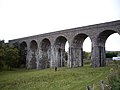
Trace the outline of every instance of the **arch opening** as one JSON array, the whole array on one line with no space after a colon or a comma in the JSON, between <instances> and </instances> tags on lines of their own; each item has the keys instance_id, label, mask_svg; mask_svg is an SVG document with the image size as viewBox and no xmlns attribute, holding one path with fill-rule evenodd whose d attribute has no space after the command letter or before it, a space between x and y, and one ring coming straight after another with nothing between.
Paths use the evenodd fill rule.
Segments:
<instances>
[{"instance_id":1,"label":"arch opening","mask_svg":"<svg viewBox=\"0 0 120 90\"><path fill-rule=\"evenodd\" d=\"M36 59L38 46L37 42L34 40L32 40L30 44L30 46L32 57L30 61L30 65L32 69L36 69L37 63L36 64L37 58Z\"/></svg>"},{"instance_id":2,"label":"arch opening","mask_svg":"<svg viewBox=\"0 0 120 90\"><path fill-rule=\"evenodd\" d=\"M50 39L46 39L46 38L42 40L41 45L42 56L40 61L41 65L41 67L42 69L47 68L51 67L50 66L51 52L51 44L49 40Z\"/></svg>"},{"instance_id":3,"label":"arch opening","mask_svg":"<svg viewBox=\"0 0 120 90\"><path fill-rule=\"evenodd\" d=\"M114 35L112 34L118 33L116 31L112 30L106 30L102 32L99 34L97 41L98 45L99 56L98 54L99 60L99 66L105 66L106 64L106 59L107 61L106 56L107 51L106 50L106 46L105 46L108 38L109 41L109 36ZM109 45L113 45L110 47L114 47L113 44L109 44ZM109 42L112 43L112 41Z\"/></svg>"},{"instance_id":4,"label":"arch opening","mask_svg":"<svg viewBox=\"0 0 120 90\"><path fill-rule=\"evenodd\" d=\"M115 31L111 30L106 30L102 32L101 32L98 37L97 40L98 45L103 45L104 46L107 39L111 34L116 33Z\"/></svg>"},{"instance_id":5,"label":"arch opening","mask_svg":"<svg viewBox=\"0 0 120 90\"><path fill-rule=\"evenodd\" d=\"M30 44L30 47L33 52L35 52L37 50L38 46L36 41L34 40L32 40Z\"/></svg>"},{"instance_id":6,"label":"arch opening","mask_svg":"<svg viewBox=\"0 0 120 90\"><path fill-rule=\"evenodd\" d=\"M120 51L120 46L119 48L120 42L119 44L120 40L120 35L118 33L114 33L110 35L107 39L105 45L106 51Z\"/></svg>"},{"instance_id":7,"label":"arch opening","mask_svg":"<svg viewBox=\"0 0 120 90\"><path fill-rule=\"evenodd\" d=\"M68 59L69 55L69 45L68 41L66 41L65 48L65 66L68 66L69 67L68 63L70 63L68 61L69 57Z\"/></svg>"},{"instance_id":8,"label":"arch opening","mask_svg":"<svg viewBox=\"0 0 120 90\"><path fill-rule=\"evenodd\" d=\"M57 53L56 54L56 60L55 65L59 67L61 67L66 66L67 62L66 57L65 59L66 55L65 49L65 45L67 41L67 39L65 37L61 36L59 36L56 40L54 45ZM67 57L68 57L68 56L67 55Z\"/></svg>"},{"instance_id":9,"label":"arch opening","mask_svg":"<svg viewBox=\"0 0 120 90\"><path fill-rule=\"evenodd\" d=\"M91 47L92 43L90 38L88 37L84 40L83 45L83 63L86 65L90 65L91 61Z\"/></svg>"},{"instance_id":10,"label":"arch opening","mask_svg":"<svg viewBox=\"0 0 120 90\"><path fill-rule=\"evenodd\" d=\"M83 46L84 44L83 43L88 36L89 35L83 34L79 34L75 36L73 40L72 47L73 48L72 53L73 56L72 57L73 61L72 59L72 66L74 67L83 66L83 61L85 54L85 52L83 50ZM89 39L90 39L90 38L89 37ZM88 45L88 44L87 43L87 45Z\"/></svg>"},{"instance_id":11,"label":"arch opening","mask_svg":"<svg viewBox=\"0 0 120 90\"><path fill-rule=\"evenodd\" d=\"M106 56L106 63L112 61L112 58L115 57L119 57L120 55L120 46L119 48L120 42L120 35L118 33L114 33L110 35L107 39L105 44Z\"/></svg>"},{"instance_id":12,"label":"arch opening","mask_svg":"<svg viewBox=\"0 0 120 90\"><path fill-rule=\"evenodd\" d=\"M26 42L22 42L20 45L20 58L19 62L18 62L20 66L18 67L25 68L26 66L26 62L27 50L27 43Z\"/></svg>"}]
</instances>

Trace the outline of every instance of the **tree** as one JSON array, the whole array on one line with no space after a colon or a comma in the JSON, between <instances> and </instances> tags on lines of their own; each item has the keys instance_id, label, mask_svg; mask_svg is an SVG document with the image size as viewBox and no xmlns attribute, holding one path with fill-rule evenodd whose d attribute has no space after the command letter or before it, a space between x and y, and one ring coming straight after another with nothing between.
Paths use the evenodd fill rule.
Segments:
<instances>
[{"instance_id":1,"label":"tree","mask_svg":"<svg viewBox=\"0 0 120 90\"><path fill-rule=\"evenodd\" d=\"M65 59L67 62L68 58L68 52L65 52Z\"/></svg>"},{"instance_id":2,"label":"tree","mask_svg":"<svg viewBox=\"0 0 120 90\"><path fill-rule=\"evenodd\" d=\"M5 53L4 49L0 47L0 72L3 68L4 64L4 57Z\"/></svg>"},{"instance_id":3,"label":"tree","mask_svg":"<svg viewBox=\"0 0 120 90\"><path fill-rule=\"evenodd\" d=\"M13 68L17 67L17 65L19 58L19 52L17 48L11 47L6 47L5 54L5 61L9 68Z\"/></svg>"},{"instance_id":4,"label":"tree","mask_svg":"<svg viewBox=\"0 0 120 90\"><path fill-rule=\"evenodd\" d=\"M85 59L89 59L90 57L90 52L87 52L83 51L83 58Z\"/></svg>"},{"instance_id":5,"label":"tree","mask_svg":"<svg viewBox=\"0 0 120 90\"><path fill-rule=\"evenodd\" d=\"M5 66L7 66L8 68L5 69L10 69L15 67L17 67L18 64L18 60L19 60L19 50L13 46L9 46L9 45L4 43L4 44L2 44L0 43L0 70L4 69ZM0 41L1 42L1 41ZM3 43L3 42L2 43Z\"/></svg>"},{"instance_id":6,"label":"tree","mask_svg":"<svg viewBox=\"0 0 120 90\"><path fill-rule=\"evenodd\" d=\"M108 58L117 57L118 53L119 52L107 52L106 54L106 58Z\"/></svg>"}]
</instances>

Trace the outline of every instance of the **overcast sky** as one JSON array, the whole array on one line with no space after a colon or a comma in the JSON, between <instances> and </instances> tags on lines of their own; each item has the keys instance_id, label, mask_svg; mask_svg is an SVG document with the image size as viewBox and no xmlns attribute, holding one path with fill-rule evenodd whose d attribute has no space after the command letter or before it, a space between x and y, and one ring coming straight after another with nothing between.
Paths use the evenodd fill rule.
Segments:
<instances>
[{"instance_id":1,"label":"overcast sky","mask_svg":"<svg viewBox=\"0 0 120 90\"><path fill-rule=\"evenodd\" d=\"M56 31L72 28L84 26L89 25L106 22L118 20L120 20L120 0L0 0L0 40L4 40L3 39L7 42L9 40L23 37L40 34ZM120 36L116 34L111 38L108 38L106 45L107 45L106 48L108 50L119 50L120 52L120 46L119 48L120 42ZM90 40L86 40L84 44L86 45L85 43L90 43ZM111 45L111 39L116 46ZM89 46L87 46L85 50L90 50ZM114 49L112 48L115 47Z\"/></svg>"}]
</instances>

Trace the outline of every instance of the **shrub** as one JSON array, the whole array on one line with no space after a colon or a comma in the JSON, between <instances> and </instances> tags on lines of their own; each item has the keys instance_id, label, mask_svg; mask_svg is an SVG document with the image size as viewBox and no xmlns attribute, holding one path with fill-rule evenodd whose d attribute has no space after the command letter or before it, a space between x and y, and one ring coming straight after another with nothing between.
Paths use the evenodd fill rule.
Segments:
<instances>
[{"instance_id":1,"label":"shrub","mask_svg":"<svg viewBox=\"0 0 120 90\"><path fill-rule=\"evenodd\" d=\"M110 74L108 76L108 81L111 88L111 90L120 90L120 71L119 67L114 67L116 68L111 68L110 70Z\"/></svg>"},{"instance_id":2,"label":"shrub","mask_svg":"<svg viewBox=\"0 0 120 90\"><path fill-rule=\"evenodd\" d=\"M113 61L116 66L119 66L120 65L120 61L118 60L119 61L115 60Z\"/></svg>"},{"instance_id":3,"label":"shrub","mask_svg":"<svg viewBox=\"0 0 120 90\"><path fill-rule=\"evenodd\" d=\"M4 69L8 68L6 69L10 69L16 67L17 67L18 63L17 65L19 58L19 50L17 48L8 46L9 45L2 45L4 46L0 46L0 70Z\"/></svg>"},{"instance_id":4,"label":"shrub","mask_svg":"<svg viewBox=\"0 0 120 90\"><path fill-rule=\"evenodd\" d=\"M106 58L108 58L117 57L118 53L119 52L107 52L106 54Z\"/></svg>"},{"instance_id":5,"label":"shrub","mask_svg":"<svg viewBox=\"0 0 120 90\"><path fill-rule=\"evenodd\" d=\"M19 58L19 53L18 49L17 49L13 47L7 47L5 53L5 57L6 65L7 63L8 67L13 68L17 67L17 65Z\"/></svg>"}]
</instances>

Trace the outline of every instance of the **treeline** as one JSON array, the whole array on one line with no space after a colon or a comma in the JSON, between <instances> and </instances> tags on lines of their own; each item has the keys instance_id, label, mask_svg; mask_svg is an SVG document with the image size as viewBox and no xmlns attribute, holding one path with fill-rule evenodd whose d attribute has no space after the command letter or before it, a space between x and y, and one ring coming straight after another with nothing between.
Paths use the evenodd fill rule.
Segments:
<instances>
[{"instance_id":1,"label":"treeline","mask_svg":"<svg viewBox=\"0 0 120 90\"><path fill-rule=\"evenodd\" d=\"M4 41L0 41L0 71L3 70L7 69L8 70L12 70L10 69L18 67L19 58L20 58L19 54L19 50L13 46L9 46L9 45L4 43Z\"/></svg>"},{"instance_id":2,"label":"treeline","mask_svg":"<svg viewBox=\"0 0 120 90\"><path fill-rule=\"evenodd\" d=\"M106 58L118 57L116 56L119 55L119 52L114 52L116 51L111 52L113 51L110 51L106 52Z\"/></svg>"}]
</instances>

